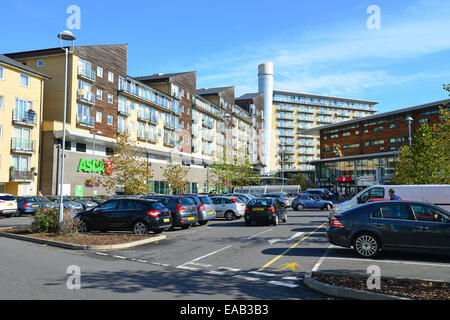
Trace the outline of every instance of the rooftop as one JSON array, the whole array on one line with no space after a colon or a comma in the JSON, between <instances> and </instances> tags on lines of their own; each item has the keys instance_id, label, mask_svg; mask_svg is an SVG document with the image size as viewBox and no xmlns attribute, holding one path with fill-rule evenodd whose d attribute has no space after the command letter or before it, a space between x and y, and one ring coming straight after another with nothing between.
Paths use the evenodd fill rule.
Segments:
<instances>
[{"instance_id":1,"label":"rooftop","mask_svg":"<svg viewBox=\"0 0 450 320\"><path fill-rule=\"evenodd\" d=\"M274 90L273 93L276 94L284 95L297 96L313 98L318 98L332 100L337 100L349 102L353 102L369 104L374 105L379 103L378 101L374 101L357 99L341 97L328 96L315 94L307 93L295 92L291 92L276 90Z\"/></svg>"},{"instance_id":2,"label":"rooftop","mask_svg":"<svg viewBox=\"0 0 450 320\"><path fill-rule=\"evenodd\" d=\"M160 73L151 75L149 76L134 77L134 79L141 81L158 80L163 80L168 79L182 75L191 73L195 73L197 71L190 71L186 72L172 73L164 74Z\"/></svg>"},{"instance_id":3,"label":"rooftop","mask_svg":"<svg viewBox=\"0 0 450 320\"><path fill-rule=\"evenodd\" d=\"M47 79L51 79L48 76L33 69L4 55L0 54L0 65L1 63L4 64L9 65L16 68L33 74Z\"/></svg>"},{"instance_id":4,"label":"rooftop","mask_svg":"<svg viewBox=\"0 0 450 320\"><path fill-rule=\"evenodd\" d=\"M206 88L198 89L197 91L197 95L214 95L227 90L228 90L235 87L232 86L228 86L230 87L224 87L210 88Z\"/></svg>"}]
</instances>

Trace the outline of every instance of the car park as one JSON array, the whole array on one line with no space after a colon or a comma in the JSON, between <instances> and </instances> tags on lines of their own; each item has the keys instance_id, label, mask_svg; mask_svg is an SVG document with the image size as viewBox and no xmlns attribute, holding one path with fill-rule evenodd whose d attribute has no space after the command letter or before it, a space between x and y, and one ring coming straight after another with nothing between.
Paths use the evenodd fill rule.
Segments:
<instances>
[{"instance_id":1,"label":"car park","mask_svg":"<svg viewBox=\"0 0 450 320\"><path fill-rule=\"evenodd\" d=\"M205 195L201 195L185 194L186 195L181 195L179 196L189 198L193 200L197 206L198 214L198 223L201 225L205 225L211 220L216 218L216 213L215 206L209 196Z\"/></svg>"},{"instance_id":2,"label":"car park","mask_svg":"<svg viewBox=\"0 0 450 320\"><path fill-rule=\"evenodd\" d=\"M287 193L270 193L262 195L262 197L266 197L273 198L277 199L280 203L282 205L286 208L291 206L291 201L292 201Z\"/></svg>"},{"instance_id":3,"label":"car park","mask_svg":"<svg viewBox=\"0 0 450 320\"><path fill-rule=\"evenodd\" d=\"M378 201L358 206L343 212L333 215L327 228L327 236L331 244L352 248L358 256L368 258L373 257L378 254L381 250L393 248L439 250L450 252L450 214L446 210L425 202L413 201Z\"/></svg>"},{"instance_id":4,"label":"car park","mask_svg":"<svg viewBox=\"0 0 450 320\"><path fill-rule=\"evenodd\" d=\"M287 222L287 212L285 208L277 199L271 198L258 198L250 201L247 205L245 212L245 222L247 226L250 226L253 222L257 223L270 224L277 226L280 221Z\"/></svg>"},{"instance_id":5,"label":"car park","mask_svg":"<svg viewBox=\"0 0 450 320\"><path fill-rule=\"evenodd\" d=\"M169 209L172 215L172 227L180 227L183 229L187 229L198 222L198 214L197 207L193 200L183 197L177 196L155 195L149 196L143 196L142 199L149 199L156 200Z\"/></svg>"},{"instance_id":6,"label":"car park","mask_svg":"<svg viewBox=\"0 0 450 320\"><path fill-rule=\"evenodd\" d=\"M326 210L330 211L333 207L333 203L330 201L321 199L319 196L312 194L306 193L299 196L293 201L291 206L294 210L299 211L306 209L317 209Z\"/></svg>"},{"instance_id":7,"label":"car park","mask_svg":"<svg viewBox=\"0 0 450 320\"><path fill-rule=\"evenodd\" d=\"M97 206L97 203L90 200L85 197L79 197L73 196L75 197L70 197L70 199L83 205L83 210L88 210Z\"/></svg>"},{"instance_id":8,"label":"car park","mask_svg":"<svg viewBox=\"0 0 450 320\"><path fill-rule=\"evenodd\" d=\"M40 208L54 208L58 207L58 204L53 201L52 201L46 197L42 196L36 196L36 198L38 201L40 205Z\"/></svg>"},{"instance_id":9,"label":"car park","mask_svg":"<svg viewBox=\"0 0 450 320\"><path fill-rule=\"evenodd\" d=\"M39 201L36 197L23 196L25 197L17 197L16 202L17 200L18 212L19 215L28 214L34 215L36 212L41 206L41 205Z\"/></svg>"},{"instance_id":10,"label":"car park","mask_svg":"<svg viewBox=\"0 0 450 320\"><path fill-rule=\"evenodd\" d=\"M332 199L333 195L328 189L322 188L309 188L308 190L307 188L307 193L318 195L321 199L328 200Z\"/></svg>"},{"instance_id":11,"label":"car park","mask_svg":"<svg viewBox=\"0 0 450 320\"><path fill-rule=\"evenodd\" d=\"M245 213L245 208L246 206L244 202L237 197L221 196L215 196L211 198L215 206L216 212L216 216L219 218L224 218L229 221L236 219L240 219Z\"/></svg>"},{"instance_id":12,"label":"car park","mask_svg":"<svg viewBox=\"0 0 450 320\"><path fill-rule=\"evenodd\" d=\"M78 202L71 200L70 197L65 196L64 198L63 196L63 204L64 208L65 208L72 211L83 211L84 208L82 204ZM60 202L60 197L52 196L48 196L47 198L51 201L52 201L58 205Z\"/></svg>"},{"instance_id":13,"label":"car park","mask_svg":"<svg viewBox=\"0 0 450 320\"><path fill-rule=\"evenodd\" d=\"M1 193L0 194L0 216L3 216L7 218L11 217L12 215L16 215L18 212L18 208L16 199L11 194Z\"/></svg>"},{"instance_id":14,"label":"car park","mask_svg":"<svg viewBox=\"0 0 450 320\"><path fill-rule=\"evenodd\" d=\"M170 210L157 201L133 198L128 198L124 199L116 199L108 200L95 208L75 214L73 218L80 219L80 232L88 232L92 230L98 230L103 232L112 231L133 231L134 234L140 235L144 235L151 231L155 233L160 233L168 229L172 226L172 219Z\"/></svg>"}]
</instances>

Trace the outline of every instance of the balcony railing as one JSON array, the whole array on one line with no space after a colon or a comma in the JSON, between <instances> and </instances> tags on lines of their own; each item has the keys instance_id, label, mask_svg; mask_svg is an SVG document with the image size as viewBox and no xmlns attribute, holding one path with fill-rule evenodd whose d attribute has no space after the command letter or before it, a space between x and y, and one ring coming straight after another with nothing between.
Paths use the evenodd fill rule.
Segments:
<instances>
[{"instance_id":1,"label":"balcony railing","mask_svg":"<svg viewBox=\"0 0 450 320\"><path fill-rule=\"evenodd\" d=\"M78 76L79 76L89 81L95 82L96 78L96 73L94 70L79 66L78 69Z\"/></svg>"},{"instance_id":2,"label":"balcony railing","mask_svg":"<svg viewBox=\"0 0 450 320\"><path fill-rule=\"evenodd\" d=\"M94 128L94 118L89 116L90 117L77 115L77 125L83 126L85 127Z\"/></svg>"},{"instance_id":3,"label":"balcony railing","mask_svg":"<svg viewBox=\"0 0 450 320\"><path fill-rule=\"evenodd\" d=\"M33 181L33 177L34 173L33 171L20 171L13 168L13 169L10 170L10 182L21 182L25 181L30 182L28 181Z\"/></svg>"},{"instance_id":4,"label":"balcony railing","mask_svg":"<svg viewBox=\"0 0 450 320\"><path fill-rule=\"evenodd\" d=\"M175 124L169 122L165 122L164 125L164 127L171 130L175 130L176 128Z\"/></svg>"},{"instance_id":5,"label":"balcony railing","mask_svg":"<svg viewBox=\"0 0 450 320\"><path fill-rule=\"evenodd\" d=\"M122 135L128 136L130 135L129 130L129 128L127 127L118 127L117 130L117 134Z\"/></svg>"},{"instance_id":6,"label":"balcony railing","mask_svg":"<svg viewBox=\"0 0 450 320\"><path fill-rule=\"evenodd\" d=\"M78 99L82 102L87 103L93 105L95 104L95 95L92 93L88 91L81 89L79 89L77 95Z\"/></svg>"},{"instance_id":7,"label":"balcony railing","mask_svg":"<svg viewBox=\"0 0 450 320\"><path fill-rule=\"evenodd\" d=\"M17 153L23 153L32 154L36 152L36 142L34 141L15 139L17 138L12 138L11 141L11 151Z\"/></svg>"},{"instance_id":8,"label":"balcony railing","mask_svg":"<svg viewBox=\"0 0 450 320\"><path fill-rule=\"evenodd\" d=\"M32 112L18 112L17 110L13 110L12 120L14 124L24 125L29 126L33 126L33 127L37 125L37 117L36 113Z\"/></svg>"},{"instance_id":9,"label":"balcony railing","mask_svg":"<svg viewBox=\"0 0 450 320\"><path fill-rule=\"evenodd\" d=\"M165 136L164 139L164 145L167 146L171 147L175 147L176 143L175 139L174 139L170 137Z\"/></svg>"},{"instance_id":10,"label":"balcony railing","mask_svg":"<svg viewBox=\"0 0 450 320\"><path fill-rule=\"evenodd\" d=\"M127 116L131 115L131 112L129 107L128 106L120 105L119 103L118 110L118 114L122 115Z\"/></svg>"}]
</instances>

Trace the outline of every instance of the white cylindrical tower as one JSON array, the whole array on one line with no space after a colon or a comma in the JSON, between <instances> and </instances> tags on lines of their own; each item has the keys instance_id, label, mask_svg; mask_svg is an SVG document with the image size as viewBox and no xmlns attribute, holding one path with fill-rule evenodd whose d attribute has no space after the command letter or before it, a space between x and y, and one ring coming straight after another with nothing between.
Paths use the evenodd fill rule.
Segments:
<instances>
[{"instance_id":1,"label":"white cylindrical tower","mask_svg":"<svg viewBox=\"0 0 450 320\"><path fill-rule=\"evenodd\" d=\"M271 154L272 132L273 87L273 62L266 62L258 66L258 87L259 93L263 93L264 105L264 110L263 133L264 138L263 153L263 163L265 167L263 171L264 174L269 174L271 167Z\"/></svg>"}]
</instances>

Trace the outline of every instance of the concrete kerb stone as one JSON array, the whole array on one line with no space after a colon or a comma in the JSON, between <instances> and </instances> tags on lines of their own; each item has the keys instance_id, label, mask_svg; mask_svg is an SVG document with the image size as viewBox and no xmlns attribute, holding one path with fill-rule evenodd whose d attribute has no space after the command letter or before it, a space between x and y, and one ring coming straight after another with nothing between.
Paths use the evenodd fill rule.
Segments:
<instances>
[{"instance_id":1,"label":"concrete kerb stone","mask_svg":"<svg viewBox=\"0 0 450 320\"><path fill-rule=\"evenodd\" d=\"M50 240L40 239L27 236L13 234L5 232L0 232L0 236L14 239L27 241L42 244L73 250L116 250L130 248L154 242L159 241L166 239L166 235L161 235L142 240L120 244L110 245L94 245L90 246L86 245L75 245L56 241ZM11 228L2 228L2 230L9 229Z\"/></svg>"}]
</instances>

